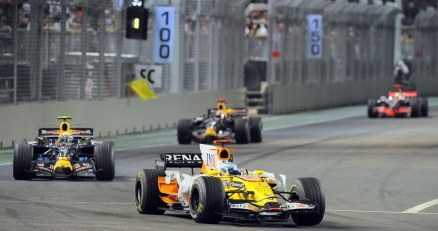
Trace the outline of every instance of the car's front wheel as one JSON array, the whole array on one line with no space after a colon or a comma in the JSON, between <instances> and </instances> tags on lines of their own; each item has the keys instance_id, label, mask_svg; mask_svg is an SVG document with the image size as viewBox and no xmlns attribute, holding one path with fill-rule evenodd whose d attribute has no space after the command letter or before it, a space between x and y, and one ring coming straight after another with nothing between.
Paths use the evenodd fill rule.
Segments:
<instances>
[{"instance_id":1,"label":"car's front wheel","mask_svg":"<svg viewBox=\"0 0 438 231\"><path fill-rule=\"evenodd\" d=\"M311 226L319 224L322 220L324 216L325 210L325 198L323 193L321 187L319 180L315 178L312 177L308 178L298 178L292 186L291 185L290 193L296 197L292 200L308 200L315 204L316 208L312 212L308 212L299 214L290 215L295 223L300 226Z\"/></svg>"},{"instance_id":2,"label":"car's front wheel","mask_svg":"<svg viewBox=\"0 0 438 231\"><path fill-rule=\"evenodd\" d=\"M190 197L190 214L195 221L199 223L207 223L212 224L219 223L222 219L222 215L224 207L225 201L225 193L222 182L219 178L213 177L201 176L196 178L192 186Z\"/></svg>"},{"instance_id":3,"label":"car's front wheel","mask_svg":"<svg viewBox=\"0 0 438 231\"><path fill-rule=\"evenodd\" d=\"M14 148L13 165L13 176L15 180L27 180L31 179L34 175L34 174L30 172L31 166L32 166L33 154L33 146L28 144L27 142L21 142L23 143L16 144Z\"/></svg>"},{"instance_id":4,"label":"car's front wheel","mask_svg":"<svg viewBox=\"0 0 438 231\"><path fill-rule=\"evenodd\" d=\"M115 173L114 147L114 143L112 142L104 142L101 144L96 144L94 148L94 159L96 167L96 179L100 181L110 181L114 179Z\"/></svg>"}]
</instances>

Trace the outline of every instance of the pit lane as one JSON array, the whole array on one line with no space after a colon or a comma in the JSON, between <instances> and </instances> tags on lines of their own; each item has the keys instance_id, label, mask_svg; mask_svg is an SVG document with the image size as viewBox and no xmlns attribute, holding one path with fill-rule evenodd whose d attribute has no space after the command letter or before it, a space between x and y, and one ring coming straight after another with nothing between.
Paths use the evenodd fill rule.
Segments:
<instances>
[{"instance_id":1,"label":"pit lane","mask_svg":"<svg viewBox=\"0 0 438 231\"><path fill-rule=\"evenodd\" d=\"M244 168L259 168L274 172L287 174L289 184L292 177L313 176L320 178L325 193L327 206L326 216L320 225L313 227L306 227L305 230L435 230L438 225L438 206L433 203L438 197L438 182L435 178L438 174L438 108L431 108L429 118L410 119L369 119L364 116L267 131L262 144L231 145L239 150L234 159ZM152 147L133 150L116 151L116 179L112 182L98 182L88 178L73 180L36 179L31 181L14 181L12 177L12 165L0 166L0 230L256 230L289 230L297 227L293 223L257 224L230 223L226 222L215 225L196 224L187 217L172 213L165 215L142 215L138 214L133 203L133 182L137 171L143 168L152 168L154 161L160 152L198 152L198 145L182 146L171 145L163 147ZM411 209L419 206L419 210Z\"/></svg>"}]
</instances>

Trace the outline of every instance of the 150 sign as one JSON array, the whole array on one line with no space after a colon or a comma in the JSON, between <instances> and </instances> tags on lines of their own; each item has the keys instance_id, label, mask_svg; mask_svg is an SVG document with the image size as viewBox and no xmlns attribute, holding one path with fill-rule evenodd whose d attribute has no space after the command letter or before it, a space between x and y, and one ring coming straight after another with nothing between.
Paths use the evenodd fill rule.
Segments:
<instances>
[{"instance_id":1,"label":"150 sign","mask_svg":"<svg viewBox=\"0 0 438 231\"><path fill-rule=\"evenodd\" d=\"M308 15L307 18L307 27L308 31L307 42L307 58L311 59L312 58L320 58L322 57L323 47L323 20L322 15Z\"/></svg>"},{"instance_id":2,"label":"150 sign","mask_svg":"<svg viewBox=\"0 0 438 231\"><path fill-rule=\"evenodd\" d=\"M155 7L155 29L154 34L155 34L154 57L154 63L171 63L173 60L173 52L174 30L174 25L175 11L174 7L160 6Z\"/></svg>"}]
</instances>

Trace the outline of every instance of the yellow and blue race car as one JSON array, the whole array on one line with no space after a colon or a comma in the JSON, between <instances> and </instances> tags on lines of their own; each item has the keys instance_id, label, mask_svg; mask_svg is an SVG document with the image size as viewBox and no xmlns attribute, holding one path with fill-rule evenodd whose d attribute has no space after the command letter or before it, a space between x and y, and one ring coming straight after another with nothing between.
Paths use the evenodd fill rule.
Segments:
<instances>
[{"instance_id":1,"label":"yellow and blue race car","mask_svg":"<svg viewBox=\"0 0 438 231\"><path fill-rule=\"evenodd\" d=\"M260 117L250 116L247 108L228 107L226 104L226 100L221 98L217 102L217 106L214 108L209 108L206 115L203 114L192 119L181 119L178 121L177 132L177 136L179 144L190 144L194 141L200 143L205 143L210 144L215 140L233 140L239 144L245 144L251 142L258 143L262 141L262 131L263 125Z\"/></svg>"},{"instance_id":2,"label":"yellow and blue race car","mask_svg":"<svg viewBox=\"0 0 438 231\"><path fill-rule=\"evenodd\" d=\"M315 178L297 178L287 190L286 185L286 176L280 174L278 180L275 174L260 170L239 169L233 161L233 149L226 148L223 144L231 142L226 140L218 140L213 143L222 145L216 146L200 144L201 153L165 153L160 155L160 160L156 160L156 169L145 169L137 173L135 188L135 201L138 212L144 214L162 214L166 211L178 211L189 214L197 223L218 223L223 220L240 221L288 221L290 216L298 226L311 226L319 224L323 219L325 211L325 199L319 181ZM191 168L191 175L180 171L168 170L170 168ZM199 169L199 173L194 175L194 169Z\"/></svg>"},{"instance_id":3,"label":"yellow and blue race car","mask_svg":"<svg viewBox=\"0 0 438 231\"><path fill-rule=\"evenodd\" d=\"M40 128L38 136L35 141L25 141L15 145L13 161L13 177L17 180L27 180L39 176L67 177L85 175L95 175L97 180L108 181L113 180L115 173L114 150L114 142L98 142L93 140L93 128L72 128L68 121L72 118L69 116L59 116L60 123L58 128Z\"/></svg>"}]
</instances>

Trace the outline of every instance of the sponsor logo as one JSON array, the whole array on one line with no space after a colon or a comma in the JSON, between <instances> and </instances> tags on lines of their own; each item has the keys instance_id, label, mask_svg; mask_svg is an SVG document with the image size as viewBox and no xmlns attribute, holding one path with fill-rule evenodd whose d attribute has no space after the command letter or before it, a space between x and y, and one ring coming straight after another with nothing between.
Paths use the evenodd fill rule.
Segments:
<instances>
[{"instance_id":1,"label":"sponsor logo","mask_svg":"<svg viewBox=\"0 0 438 231\"><path fill-rule=\"evenodd\" d=\"M248 204L230 204L230 209L249 209L249 208Z\"/></svg>"},{"instance_id":2,"label":"sponsor logo","mask_svg":"<svg viewBox=\"0 0 438 231\"><path fill-rule=\"evenodd\" d=\"M244 185L244 183L243 182L239 182L233 181L232 183L232 187L238 188L242 188Z\"/></svg>"},{"instance_id":3,"label":"sponsor logo","mask_svg":"<svg viewBox=\"0 0 438 231\"><path fill-rule=\"evenodd\" d=\"M197 154L165 154L165 158L167 162L197 162L201 161L201 156Z\"/></svg>"},{"instance_id":4,"label":"sponsor logo","mask_svg":"<svg viewBox=\"0 0 438 231\"><path fill-rule=\"evenodd\" d=\"M259 189L267 189L271 187L266 183L258 183L255 187Z\"/></svg>"}]
</instances>

